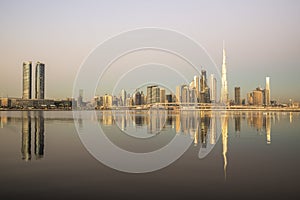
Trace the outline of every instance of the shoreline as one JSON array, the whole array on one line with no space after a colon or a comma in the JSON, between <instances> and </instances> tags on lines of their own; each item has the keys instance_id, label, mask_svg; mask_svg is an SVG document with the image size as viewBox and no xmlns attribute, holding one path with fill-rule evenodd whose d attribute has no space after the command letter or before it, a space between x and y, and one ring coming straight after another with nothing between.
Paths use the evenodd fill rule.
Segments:
<instances>
[{"instance_id":1,"label":"shoreline","mask_svg":"<svg viewBox=\"0 0 300 200\"><path fill-rule=\"evenodd\" d=\"M165 109L163 108L158 110L180 111L216 111L220 112L227 111L250 111L269 112L300 112L300 108L289 108L291 107L283 108L256 108L247 107L243 108L215 108L195 109ZM137 109L133 108L123 109L100 109L102 110L94 109L84 109L80 110L64 109L10 109L2 108L0 111L40 111L78 111L123 111L127 110L132 111L146 111L150 109Z\"/></svg>"}]
</instances>

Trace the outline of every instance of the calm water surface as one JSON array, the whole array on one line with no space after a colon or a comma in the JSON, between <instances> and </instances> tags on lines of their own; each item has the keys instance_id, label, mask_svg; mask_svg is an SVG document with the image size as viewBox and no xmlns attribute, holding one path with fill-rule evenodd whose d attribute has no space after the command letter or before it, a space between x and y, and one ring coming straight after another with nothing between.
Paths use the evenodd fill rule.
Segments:
<instances>
[{"instance_id":1,"label":"calm water surface","mask_svg":"<svg viewBox=\"0 0 300 200\"><path fill-rule=\"evenodd\" d=\"M300 199L300 117L299 113L271 112L207 112L193 111L151 113L146 111L125 111L113 112L107 111L92 113L91 117L82 114L82 118L76 119L79 125L78 129L84 129L90 121L96 121L111 141L121 148L131 152L144 153L159 149L170 143L176 135L182 135L190 138L192 142L185 153L176 161L163 169L149 173L135 174L117 171L103 164L93 157L81 142L76 129L72 112L68 111L0 111L0 127L0 199L96 199L105 198L140 199L151 198L186 199L190 198L227 199L237 198L244 199Z\"/></svg>"}]
</instances>

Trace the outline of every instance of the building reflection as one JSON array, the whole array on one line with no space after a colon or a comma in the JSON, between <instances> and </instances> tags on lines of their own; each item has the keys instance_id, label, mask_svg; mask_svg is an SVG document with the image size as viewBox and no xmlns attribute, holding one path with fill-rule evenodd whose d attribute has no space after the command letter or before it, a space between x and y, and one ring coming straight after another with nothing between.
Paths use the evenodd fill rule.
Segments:
<instances>
[{"instance_id":1,"label":"building reflection","mask_svg":"<svg viewBox=\"0 0 300 200\"><path fill-rule=\"evenodd\" d=\"M214 114L211 118L210 129L210 144L212 144L212 145L216 143L216 142L217 132L216 134L217 128L216 129L217 124L216 121L216 117Z\"/></svg>"},{"instance_id":2,"label":"building reflection","mask_svg":"<svg viewBox=\"0 0 300 200\"><path fill-rule=\"evenodd\" d=\"M42 158L44 154L44 118L43 113L42 111L38 111L37 115L35 117L35 141L34 152L37 159Z\"/></svg>"},{"instance_id":3,"label":"building reflection","mask_svg":"<svg viewBox=\"0 0 300 200\"><path fill-rule=\"evenodd\" d=\"M100 117L100 122L104 125L111 125L116 123L121 130L124 131L128 129L130 127L140 128L144 128L145 127L148 134L156 134L160 133L161 130L165 128L166 125L173 127L173 122L174 120L172 116L169 116L167 110L152 109L151 110L143 112L137 112L128 110L120 111L115 112L109 111L111 113L106 113L105 115L104 112L101 119Z\"/></svg>"},{"instance_id":4,"label":"building reflection","mask_svg":"<svg viewBox=\"0 0 300 200\"><path fill-rule=\"evenodd\" d=\"M267 144L271 144L271 118L270 114L266 114L263 119L263 125L265 130L266 136L266 142Z\"/></svg>"},{"instance_id":5,"label":"building reflection","mask_svg":"<svg viewBox=\"0 0 300 200\"><path fill-rule=\"evenodd\" d=\"M33 121L31 116L31 112L29 111L26 111L22 112L22 144L21 148L22 158L23 160L27 161L31 160L31 143L32 123ZM42 158L44 155L44 122L43 111L38 111L34 113L34 117L35 131L34 150L35 158L38 159Z\"/></svg>"},{"instance_id":6,"label":"building reflection","mask_svg":"<svg viewBox=\"0 0 300 200\"><path fill-rule=\"evenodd\" d=\"M30 160L31 160L31 118L30 113L29 111L25 111L23 112L22 113L22 148L21 146L22 159L27 161Z\"/></svg>"},{"instance_id":7,"label":"building reflection","mask_svg":"<svg viewBox=\"0 0 300 200\"><path fill-rule=\"evenodd\" d=\"M227 174L227 155L228 147L227 149L228 139L228 117L226 113L224 113L221 117L221 122L222 138L222 153L224 162L223 166L224 170L225 181L226 180Z\"/></svg>"},{"instance_id":8,"label":"building reflection","mask_svg":"<svg viewBox=\"0 0 300 200\"><path fill-rule=\"evenodd\" d=\"M292 123L293 121L293 113L291 111L289 114L289 122Z\"/></svg>"},{"instance_id":9,"label":"building reflection","mask_svg":"<svg viewBox=\"0 0 300 200\"><path fill-rule=\"evenodd\" d=\"M235 122L235 131L238 135L240 133L241 129L241 117L240 113L239 113L235 114L234 120Z\"/></svg>"},{"instance_id":10,"label":"building reflection","mask_svg":"<svg viewBox=\"0 0 300 200\"><path fill-rule=\"evenodd\" d=\"M241 113L243 112L234 113L226 112L188 111L184 110L168 113L166 111L152 110L145 112L129 112L119 113L115 119L103 120L111 123L115 120L120 125L122 130L126 130L126 126L132 126L141 127L145 126L149 134L156 134L168 126L172 128L176 134L181 134L186 135L192 138L195 146L198 146L202 149L210 148L217 143L218 133L222 135L222 147L223 167L225 179L227 175L228 158L228 126L231 119L234 124L234 131L239 134L241 131L242 121L246 121L249 126L254 128L260 134L266 133L266 143L271 145L271 125L272 121L277 116L272 113L254 112L249 112Z\"/></svg>"},{"instance_id":11,"label":"building reflection","mask_svg":"<svg viewBox=\"0 0 300 200\"><path fill-rule=\"evenodd\" d=\"M278 117L277 118L276 114L270 112L265 113L261 112L250 112L247 118L248 124L248 126L253 127L254 127L259 134L265 133L266 135L266 142L267 144L271 144L271 127L272 119L274 123Z\"/></svg>"},{"instance_id":12,"label":"building reflection","mask_svg":"<svg viewBox=\"0 0 300 200\"><path fill-rule=\"evenodd\" d=\"M113 123L113 118L112 111L106 110L102 112L102 118L99 120L101 121L103 125L112 125Z\"/></svg>"},{"instance_id":13,"label":"building reflection","mask_svg":"<svg viewBox=\"0 0 300 200\"><path fill-rule=\"evenodd\" d=\"M141 112L129 111L127 110L114 112L110 111L103 111L102 115L101 115L99 120L101 124L106 125L112 125L116 123L123 132L129 128L127 127L137 127L135 128L144 127L146 128L148 134L156 134L162 131L167 127L173 129L176 134L189 135L194 141L194 145L196 146L200 144L202 148L206 148L207 144L215 144L217 137L217 131L216 114L214 114L202 111L187 111L169 112L165 110L154 109L149 111Z\"/></svg>"}]
</instances>

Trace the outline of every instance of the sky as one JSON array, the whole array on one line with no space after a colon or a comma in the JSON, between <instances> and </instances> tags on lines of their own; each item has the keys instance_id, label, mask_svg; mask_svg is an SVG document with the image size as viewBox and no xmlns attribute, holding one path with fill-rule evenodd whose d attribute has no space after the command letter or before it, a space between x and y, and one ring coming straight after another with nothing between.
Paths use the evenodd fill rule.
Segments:
<instances>
[{"instance_id":1,"label":"sky","mask_svg":"<svg viewBox=\"0 0 300 200\"><path fill-rule=\"evenodd\" d=\"M300 1L292 0L280 0L222 1L208 1L190 0L180 1L172 0L160 1L156 0L150 1L136 0L118 1L114 0L106 1L69 1L65 0L59 1L28 1L0 0L0 53L1 57L0 68L1 72L0 85L0 96L22 97L22 65L23 61L44 62L46 66L46 98L64 98L72 96L72 91L77 72L93 50L100 44L113 36L125 31L146 27L157 27L177 31L193 39L204 47L209 55L220 69L222 64L222 44L225 39L227 58L227 74L229 94L230 99L234 97L234 86L241 86L242 98L245 98L247 93L259 86L265 88L265 77L270 76L271 98L280 101L287 101L291 98L295 101L300 101L299 85L300 63Z\"/></svg>"}]
</instances>

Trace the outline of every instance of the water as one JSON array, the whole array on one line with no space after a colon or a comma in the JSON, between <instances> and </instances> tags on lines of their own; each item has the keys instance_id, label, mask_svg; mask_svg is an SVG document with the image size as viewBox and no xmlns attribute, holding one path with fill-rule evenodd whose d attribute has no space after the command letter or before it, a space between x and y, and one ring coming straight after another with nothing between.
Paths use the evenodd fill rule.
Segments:
<instances>
[{"instance_id":1,"label":"water","mask_svg":"<svg viewBox=\"0 0 300 200\"><path fill-rule=\"evenodd\" d=\"M299 113L273 112L192 112L188 111L180 112L155 111L151 113L146 111L91 112L75 112L75 122L71 111L1 111L0 146L0 192L0 199L71 199L129 198L133 199L150 198L206 198L213 199L218 198L229 199L236 198L263 199L267 198L282 199L299 199L300 154L300 117ZM92 123L96 123L108 139L122 149L139 154L159 150L172 142L175 137L182 137L186 141L190 142L187 149L179 159L167 166L159 170L147 173L138 174L121 172L111 168L95 159L91 149L87 148L82 142L83 136L76 131L89 131ZM113 157L113 153L102 149L103 153ZM153 162L147 162L138 164L141 168ZM122 168L121 164L116 163L118 167Z\"/></svg>"}]
</instances>

